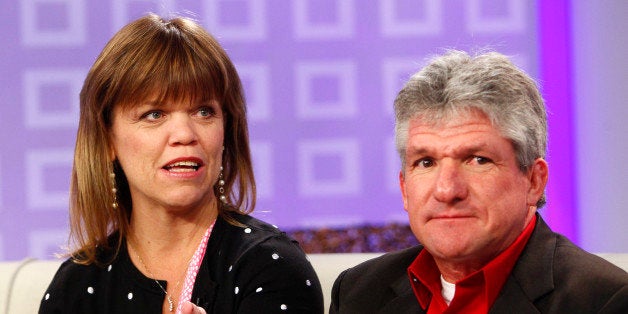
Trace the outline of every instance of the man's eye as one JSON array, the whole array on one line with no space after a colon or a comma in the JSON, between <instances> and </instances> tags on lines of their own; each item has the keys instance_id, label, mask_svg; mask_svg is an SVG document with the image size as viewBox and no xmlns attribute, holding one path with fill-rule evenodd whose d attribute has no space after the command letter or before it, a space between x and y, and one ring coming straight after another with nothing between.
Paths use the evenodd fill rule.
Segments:
<instances>
[{"instance_id":1,"label":"man's eye","mask_svg":"<svg viewBox=\"0 0 628 314\"><path fill-rule=\"evenodd\" d=\"M482 165L487 164L491 162L491 159L485 157L479 156L474 156L473 159L477 164Z\"/></svg>"},{"instance_id":2,"label":"man's eye","mask_svg":"<svg viewBox=\"0 0 628 314\"><path fill-rule=\"evenodd\" d=\"M416 162L416 166L422 168L428 168L433 166L434 165L434 161L432 159L426 158L422 158L424 159L421 159Z\"/></svg>"}]
</instances>

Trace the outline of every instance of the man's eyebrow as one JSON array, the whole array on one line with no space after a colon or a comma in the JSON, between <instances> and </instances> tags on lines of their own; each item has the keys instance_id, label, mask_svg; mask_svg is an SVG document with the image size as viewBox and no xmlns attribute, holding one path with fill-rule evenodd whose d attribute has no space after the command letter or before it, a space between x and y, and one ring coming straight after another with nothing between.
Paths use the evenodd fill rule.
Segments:
<instances>
[{"instance_id":1,"label":"man's eyebrow","mask_svg":"<svg viewBox=\"0 0 628 314\"><path fill-rule=\"evenodd\" d=\"M476 153L480 151L485 151L488 146L487 144L483 143L475 143L468 145L464 145L460 147L455 148L454 150L456 153L471 154Z\"/></svg>"},{"instance_id":2,"label":"man's eyebrow","mask_svg":"<svg viewBox=\"0 0 628 314\"><path fill-rule=\"evenodd\" d=\"M415 147L417 148L408 147L406 152L417 155L422 155L427 154L429 150L423 147Z\"/></svg>"},{"instance_id":3,"label":"man's eyebrow","mask_svg":"<svg viewBox=\"0 0 628 314\"><path fill-rule=\"evenodd\" d=\"M470 144L464 144L453 148L450 152L452 152L456 155L468 155L476 153L482 151L486 151L488 144L484 143L474 143ZM408 147L407 152L413 155L429 155L434 154L434 149L429 146L419 146L415 147Z\"/></svg>"}]
</instances>

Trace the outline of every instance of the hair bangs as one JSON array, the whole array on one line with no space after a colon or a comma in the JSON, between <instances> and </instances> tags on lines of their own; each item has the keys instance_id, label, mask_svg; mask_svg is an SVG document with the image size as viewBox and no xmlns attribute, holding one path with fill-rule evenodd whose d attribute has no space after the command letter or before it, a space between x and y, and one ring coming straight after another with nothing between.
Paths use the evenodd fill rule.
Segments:
<instances>
[{"instance_id":1,"label":"hair bangs","mask_svg":"<svg viewBox=\"0 0 628 314\"><path fill-rule=\"evenodd\" d=\"M119 98L115 103L126 109L149 100L158 104L177 103L200 103L215 100L221 103L228 85L224 68L215 57L205 52L209 43L204 43L192 40L171 22L164 25L162 29L147 40L144 49L138 50L129 61L135 65L130 67L121 80Z\"/></svg>"}]
</instances>

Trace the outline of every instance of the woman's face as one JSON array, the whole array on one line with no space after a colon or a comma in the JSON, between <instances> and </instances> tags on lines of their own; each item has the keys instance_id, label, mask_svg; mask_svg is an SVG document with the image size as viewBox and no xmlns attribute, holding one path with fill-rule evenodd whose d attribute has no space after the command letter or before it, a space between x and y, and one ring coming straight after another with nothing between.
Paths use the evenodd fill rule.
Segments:
<instances>
[{"instance_id":1,"label":"woman's face","mask_svg":"<svg viewBox=\"0 0 628 314\"><path fill-rule=\"evenodd\" d=\"M128 181L134 210L164 208L168 210L187 210L209 206L214 202L213 187L219 175L222 159L224 132L224 117L220 106L215 100L208 103L159 103L149 100L143 103L135 104L123 109L121 105L114 108L111 136L114 157L119 161Z\"/></svg>"}]
</instances>

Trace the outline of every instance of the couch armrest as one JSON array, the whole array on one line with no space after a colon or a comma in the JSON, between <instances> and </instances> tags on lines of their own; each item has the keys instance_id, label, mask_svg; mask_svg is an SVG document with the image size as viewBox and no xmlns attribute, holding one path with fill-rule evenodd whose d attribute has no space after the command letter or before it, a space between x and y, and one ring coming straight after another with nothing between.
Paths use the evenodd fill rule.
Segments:
<instances>
[{"instance_id":1,"label":"couch armrest","mask_svg":"<svg viewBox=\"0 0 628 314\"><path fill-rule=\"evenodd\" d=\"M61 263L61 261L57 261L49 260L43 261L32 259L26 259L19 262L6 262L0 263L0 304L2 313L10 314L17 313L37 313L41 298Z\"/></svg>"},{"instance_id":2,"label":"couch armrest","mask_svg":"<svg viewBox=\"0 0 628 314\"><path fill-rule=\"evenodd\" d=\"M628 253L598 253L595 255L597 255L603 258L621 268L625 271L628 272Z\"/></svg>"},{"instance_id":3,"label":"couch armrest","mask_svg":"<svg viewBox=\"0 0 628 314\"><path fill-rule=\"evenodd\" d=\"M8 313L8 299L10 296L11 289L15 280L16 272L23 262L16 261L14 262L4 262L0 263L0 313Z\"/></svg>"},{"instance_id":4,"label":"couch armrest","mask_svg":"<svg viewBox=\"0 0 628 314\"><path fill-rule=\"evenodd\" d=\"M321 253L319 254L308 254L308 258L314 268L321 283L324 298L325 314L328 311L331 300L331 291L335 280L341 272L358 264L369 259L371 259L381 255L383 253Z\"/></svg>"}]
</instances>

